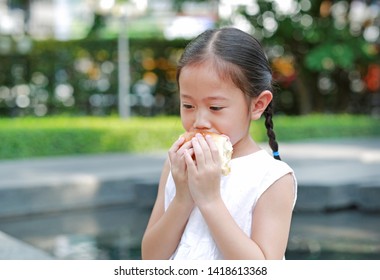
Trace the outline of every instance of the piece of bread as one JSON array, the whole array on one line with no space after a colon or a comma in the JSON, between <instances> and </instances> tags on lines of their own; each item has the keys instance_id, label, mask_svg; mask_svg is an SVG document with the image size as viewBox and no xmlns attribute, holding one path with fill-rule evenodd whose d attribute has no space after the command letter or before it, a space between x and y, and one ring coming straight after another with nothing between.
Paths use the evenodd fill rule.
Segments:
<instances>
[{"instance_id":1,"label":"piece of bread","mask_svg":"<svg viewBox=\"0 0 380 280\"><path fill-rule=\"evenodd\" d=\"M212 138L218 149L221 160L221 164L222 174L226 176L230 173L231 169L230 168L230 163L232 155L233 149L232 145L228 137L223 135L218 134L206 131L190 131L192 132L187 132L181 135L185 138L185 142L187 142L191 140L198 133L202 134L203 136L210 135Z\"/></svg>"}]
</instances>

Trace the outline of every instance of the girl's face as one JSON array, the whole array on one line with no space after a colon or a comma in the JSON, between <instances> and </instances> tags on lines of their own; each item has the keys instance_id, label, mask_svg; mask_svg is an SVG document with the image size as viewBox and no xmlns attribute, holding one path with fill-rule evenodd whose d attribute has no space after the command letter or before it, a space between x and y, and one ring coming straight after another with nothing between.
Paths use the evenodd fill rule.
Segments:
<instances>
[{"instance_id":1,"label":"girl's face","mask_svg":"<svg viewBox=\"0 0 380 280\"><path fill-rule=\"evenodd\" d=\"M209 62L198 65L185 66L181 71L179 79L181 111L181 118L183 126L186 131L203 130L228 135L234 148L234 156L238 155L238 150L247 146L244 144L252 142L249 133L249 129L251 118L249 102L242 91L229 79L221 79Z\"/></svg>"}]
</instances>

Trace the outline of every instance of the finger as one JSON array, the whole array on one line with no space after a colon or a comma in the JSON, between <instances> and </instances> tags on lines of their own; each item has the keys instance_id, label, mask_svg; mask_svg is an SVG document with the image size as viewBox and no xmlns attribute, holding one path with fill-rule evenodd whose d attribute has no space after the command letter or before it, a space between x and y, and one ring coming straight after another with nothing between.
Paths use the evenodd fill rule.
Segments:
<instances>
[{"instance_id":1,"label":"finger","mask_svg":"<svg viewBox=\"0 0 380 280\"><path fill-rule=\"evenodd\" d=\"M178 151L179 149L183 144L185 140L186 139L182 136L178 138L173 144L169 150L169 153L174 153Z\"/></svg>"},{"instance_id":2,"label":"finger","mask_svg":"<svg viewBox=\"0 0 380 280\"><path fill-rule=\"evenodd\" d=\"M206 138L211 138L211 136L210 135L206 135L204 138L202 135L197 135L197 138L202 149L204 157L206 163L208 163L213 160L209 144L210 140L211 142L214 140L210 139L207 141L206 142Z\"/></svg>"},{"instance_id":3,"label":"finger","mask_svg":"<svg viewBox=\"0 0 380 280\"><path fill-rule=\"evenodd\" d=\"M184 151L184 156L188 172L194 174L197 170L196 164L191 155L188 149Z\"/></svg>"},{"instance_id":4,"label":"finger","mask_svg":"<svg viewBox=\"0 0 380 280\"><path fill-rule=\"evenodd\" d=\"M221 162L221 156L219 152L218 148L216 144L210 135L206 135L206 140L208 144L213 161L219 165Z\"/></svg>"},{"instance_id":5,"label":"finger","mask_svg":"<svg viewBox=\"0 0 380 280\"><path fill-rule=\"evenodd\" d=\"M180 137L175 141L171 147L168 152L169 160L171 165L174 164L176 164L177 166L178 162L179 158L180 158L177 153L178 153L179 149L184 145L185 138L184 137ZM182 154L181 155L182 157Z\"/></svg>"},{"instance_id":6,"label":"finger","mask_svg":"<svg viewBox=\"0 0 380 280\"><path fill-rule=\"evenodd\" d=\"M178 150L177 153L182 156L183 156L184 150L187 150L192 148L192 142L190 141L188 141L183 144L182 145Z\"/></svg>"},{"instance_id":7,"label":"finger","mask_svg":"<svg viewBox=\"0 0 380 280\"><path fill-rule=\"evenodd\" d=\"M195 158L194 149L192 148L188 149L187 150L189 154L192 158L194 161Z\"/></svg>"},{"instance_id":8,"label":"finger","mask_svg":"<svg viewBox=\"0 0 380 280\"><path fill-rule=\"evenodd\" d=\"M191 140L196 161L198 166L200 165L204 165L205 161L203 151L201 145L200 145L198 137L195 137ZM201 135L200 137L202 137Z\"/></svg>"}]
</instances>

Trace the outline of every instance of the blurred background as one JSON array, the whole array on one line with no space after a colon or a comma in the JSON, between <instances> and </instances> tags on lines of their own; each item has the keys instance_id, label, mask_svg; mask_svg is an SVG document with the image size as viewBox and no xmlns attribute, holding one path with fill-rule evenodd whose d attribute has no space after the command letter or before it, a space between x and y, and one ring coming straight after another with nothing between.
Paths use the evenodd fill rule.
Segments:
<instances>
[{"instance_id":1,"label":"blurred background","mask_svg":"<svg viewBox=\"0 0 380 280\"><path fill-rule=\"evenodd\" d=\"M93 259L139 259L139 243L154 200L156 186L165 151L182 131L180 122L176 79L176 64L186 44L197 35L210 27L235 26L253 35L262 43L272 67L276 84L275 109L276 113L275 130L280 140L285 142L286 154L300 176L299 213L289 247L289 258L323 259L328 258L380 258L379 213L380 184L379 180L380 94L380 0L340 1L336 0L128 0L0 0L0 178L0 229L8 249L2 249L1 258L27 258L30 251L30 258ZM252 126L252 134L256 141L266 143L265 127L260 121ZM354 221L353 227L343 223L341 229L323 236L313 235L324 227L328 231L338 221ZM344 242L329 253L330 247L338 240ZM305 162L316 164L305 171ZM309 141L319 140L317 147ZM316 197L319 203L307 200ZM325 180L329 175L334 181ZM359 232L360 227L367 232Z\"/></svg>"},{"instance_id":2,"label":"blurred background","mask_svg":"<svg viewBox=\"0 0 380 280\"><path fill-rule=\"evenodd\" d=\"M89 0L85 1L49 0L0 0L0 115L9 117L24 116L47 116L57 114L106 115L119 112L123 115L141 115L176 114L178 110L175 79L175 67L178 57L187 41L208 28L226 25L233 25L252 34L261 41L266 50L281 92L276 109L283 114L301 115L313 112L366 114L379 116L380 61L379 48L379 1L330 1L288 0L280 1L230 0L208 1L164 0L158 1L140 0ZM124 101L130 109L118 109L118 102ZM128 59L130 67L121 67L123 59ZM117 77L123 73L122 82Z\"/></svg>"}]
</instances>

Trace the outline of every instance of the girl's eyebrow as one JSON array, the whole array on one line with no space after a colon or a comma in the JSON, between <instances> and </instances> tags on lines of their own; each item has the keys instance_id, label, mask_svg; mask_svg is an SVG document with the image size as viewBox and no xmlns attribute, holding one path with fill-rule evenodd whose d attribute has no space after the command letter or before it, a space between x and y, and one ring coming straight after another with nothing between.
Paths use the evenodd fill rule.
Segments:
<instances>
[{"instance_id":1,"label":"girl's eyebrow","mask_svg":"<svg viewBox=\"0 0 380 280\"><path fill-rule=\"evenodd\" d=\"M219 100L227 100L227 98L222 96L209 96L207 97L206 97L202 100L208 100L212 101ZM186 99L192 99L194 98L190 95L184 94L180 94L180 97Z\"/></svg>"},{"instance_id":2,"label":"girl's eyebrow","mask_svg":"<svg viewBox=\"0 0 380 280\"><path fill-rule=\"evenodd\" d=\"M180 94L181 99L182 98L189 99L193 99L192 96L184 94Z\"/></svg>"},{"instance_id":3,"label":"girl's eyebrow","mask_svg":"<svg viewBox=\"0 0 380 280\"><path fill-rule=\"evenodd\" d=\"M209 96L211 97L206 97L205 100L210 100L212 101L217 100L215 101L220 100L227 100L227 98L222 96Z\"/></svg>"}]
</instances>

